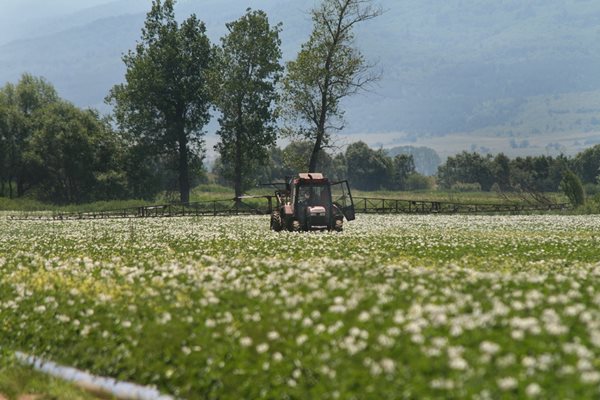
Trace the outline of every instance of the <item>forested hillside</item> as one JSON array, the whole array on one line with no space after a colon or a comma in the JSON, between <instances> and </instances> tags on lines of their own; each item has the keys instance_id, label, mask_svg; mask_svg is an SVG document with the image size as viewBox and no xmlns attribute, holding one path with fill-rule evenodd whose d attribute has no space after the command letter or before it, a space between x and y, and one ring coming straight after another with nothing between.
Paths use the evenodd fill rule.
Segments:
<instances>
[{"instance_id":1,"label":"forested hillside","mask_svg":"<svg viewBox=\"0 0 600 400\"><path fill-rule=\"evenodd\" d=\"M562 151L574 153L600 139L595 133L600 125L600 45L597 41L600 28L600 3L590 0L503 0L450 0L442 2L431 0L380 0L387 13L358 29L357 40L365 55L382 69L382 81L367 94L353 98L346 104L348 124L344 133L388 133L378 142L387 147L404 144L433 145L423 139L458 133L464 136L456 145L479 151L533 152ZM2 28L3 38L14 38L16 30L21 40L0 41L0 83L16 81L23 71L45 77L55 84L60 94L80 106L92 106L107 110L102 101L111 86L123 80L124 70L120 55L134 46L150 2L145 0L120 0L66 14L60 5L44 19L37 13L9 35L6 26ZM266 1L208 0L201 2L180 0L177 15L184 17L193 12L206 22L209 36L214 40L224 33L224 23L240 16L248 6L264 9L272 21L283 21L282 41L284 58L291 60L310 31L310 20L306 13L313 3L287 0ZM9 1L0 11L6 21L18 9L16 3ZM36 1L27 0L28 9L35 10Z\"/></svg>"}]
</instances>

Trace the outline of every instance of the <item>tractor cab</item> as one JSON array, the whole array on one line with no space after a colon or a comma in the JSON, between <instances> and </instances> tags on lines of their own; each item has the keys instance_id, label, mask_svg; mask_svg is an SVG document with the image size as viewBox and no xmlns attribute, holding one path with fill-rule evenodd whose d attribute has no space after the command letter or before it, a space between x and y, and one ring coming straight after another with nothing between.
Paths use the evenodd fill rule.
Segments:
<instances>
[{"instance_id":1,"label":"tractor cab","mask_svg":"<svg viewBox=\"0 0 600 400\"><path fill-rule=\"evenodd\" d=\"M354 207L348 183L344 181L332 183L320 173L302 173L288 181L285 190L276 192L277 206L271 216L271 228L276 231L286 229L292 231L330 230L341 231L343 227L343 220L345 216L348 221L354 220Z\"/></svg>"}]
</instances>

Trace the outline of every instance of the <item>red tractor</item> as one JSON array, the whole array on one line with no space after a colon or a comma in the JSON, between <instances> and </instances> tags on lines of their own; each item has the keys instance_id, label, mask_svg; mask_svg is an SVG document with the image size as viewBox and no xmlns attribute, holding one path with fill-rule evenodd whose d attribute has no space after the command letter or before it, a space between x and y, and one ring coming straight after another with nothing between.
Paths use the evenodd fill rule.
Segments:
<instances>
[{"instance_id":1,"label":"red tractor","mask_svg":"<svg viewBox=\"0 0 600 400\"><path fill-rule=\"evenodd\" d=\"M327 230L342 231L344 217L349 221L355 220L354 206L349 186L347 181L331 182L320 173L302 173L285 183L285 187L274 192L278 203L272 212L270 225L272 230L277 231L285 230L296 231Z\"/></svg>"}]
</instances>

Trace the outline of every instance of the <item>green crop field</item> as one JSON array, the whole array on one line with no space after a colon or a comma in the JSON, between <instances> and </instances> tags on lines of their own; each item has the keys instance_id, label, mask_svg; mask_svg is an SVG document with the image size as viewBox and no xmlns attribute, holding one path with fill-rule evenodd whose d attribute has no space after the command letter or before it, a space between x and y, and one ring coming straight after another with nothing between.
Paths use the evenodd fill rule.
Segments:
<instances>
[{"instance_id":1,"label":"green crop field","mask_svg":"<svg viewBox=\"0 0 600 400\"><path fill-rule=\"evenodd\" d=\"M268 217L190 218L89 221L8 221L0 216L0 353L20 351L97 374L153 386L180 399L276 399L527 398L594 399L600 397L600 216L360 216L340 233L270 233Z\"/></svg>"}]
</instances>

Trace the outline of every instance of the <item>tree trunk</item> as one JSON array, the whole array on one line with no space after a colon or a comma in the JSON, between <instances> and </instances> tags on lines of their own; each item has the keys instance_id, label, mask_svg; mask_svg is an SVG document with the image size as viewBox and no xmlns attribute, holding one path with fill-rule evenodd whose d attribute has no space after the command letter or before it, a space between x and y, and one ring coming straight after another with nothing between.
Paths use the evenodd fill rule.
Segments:
<instances>
[{"instance_id":1,"label":"tree trunk","mask_svg":"<svg viewBox=\"0 0 600 400\"><path fill-rule=\"evenodd\" d=\"M21 177L17 177L17 197L19 198L23 196L24 194L24 179Z\"/></svg>"},{"instance_id":2,"label":"tree trunk","mask_svg":"<svg viewBox=\"0 0 600 400\"><path fill-rule=\"evenodd\" d=\"M181 203L185 204L189 203L190 182L189 179L188 153L187 144L187 138L183 132L181 132L179 142L179 181L180 199Z\"/></svg>"},{"instance_id":3,"label":"tree trunk","mask_svg":"<svg viewBox=\"0 0 600 400\"><path fill-rule=\"evenodd\" d=\"M322 149L322 144L325 133L325 128L327 115L327 111L329 108L328 93L330 82L329 72L331 63L331 55L329 53L325 68L327 71L324 78L323 90L321 96L320 113L317 127L317 135L309 164L309 173L317 172L319 154Z\"/></svg>"},{"instance_id":4,"label":"tree trunk","mask_svg":"<svg viewBox=\"0 0 600 400\"><path fill-rule=\"evenodd\" d=\"M312 151L309 164L309 168L308 172L311 173L313 172L317 172L318 162L318 157L321 150L322 140L322 136L323 135L319 134L316 139L315 144Z\"/></svg>"},{"instance_id":5,"label":"tree trunk","mask_svg":"<svg viewBox=\"0 0 600 400\"><path fill-rule=\"evenodd\" d=\"M236 141L236 148L234 168L234 186L236 202L238 205L240 202L239 197L243 194L242 179L242 144L239 135L235 135L237 136Z\"/></svg>"}]
</instances>

